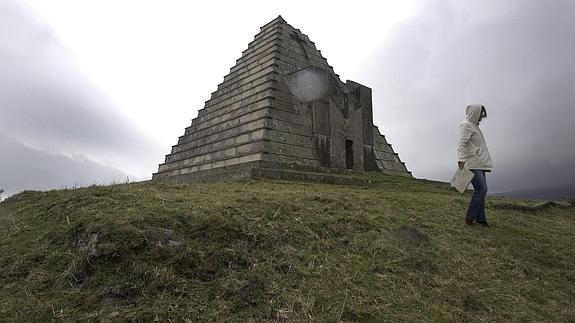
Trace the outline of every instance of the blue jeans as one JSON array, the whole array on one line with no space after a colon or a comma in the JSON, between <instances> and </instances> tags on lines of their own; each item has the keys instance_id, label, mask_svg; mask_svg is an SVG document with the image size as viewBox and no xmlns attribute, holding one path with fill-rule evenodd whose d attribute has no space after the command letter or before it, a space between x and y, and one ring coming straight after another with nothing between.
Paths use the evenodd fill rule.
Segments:
<instances>
[{"instance_id":1,"label":"blue jeans","mask_svg":"<svg viewBox=\"0 0 575 323\"><path fill-rule=\"evenodd\" d=\"M487 193L488 188L486 182L485 171L481 170L471 170L475 175L471 182L474 188L474 192L470 201L469 207L467 211L466 218L471 221L476 220L477 222L486 221L485 210L485 197Z\"/></svg>"}]
</instances>

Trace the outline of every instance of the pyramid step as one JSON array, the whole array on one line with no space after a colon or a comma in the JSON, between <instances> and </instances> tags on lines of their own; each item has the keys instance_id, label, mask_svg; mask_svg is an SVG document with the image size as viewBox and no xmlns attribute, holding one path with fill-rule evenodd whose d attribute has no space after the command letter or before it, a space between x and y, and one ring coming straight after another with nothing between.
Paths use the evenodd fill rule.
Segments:
<instances>
[{"instance_id":1,"label":"pyramid step","mask_svg":"<svg viewBox=\"0 0 575 323\"><path fill-rule=\"evenodd\" d=\"M253 178L257 179L261 178L270 179L294 181L300 181L325 184L329 184L351 186L360 186L362 187L369 186L370 180L361 177L329 174L318 172L308 172L287 170L283 169L261 168L254 168L252 174Z\"/></svg>"},{"instance_id":2,"label":"pyramid step","mask_svg":"<svg viewBox=\"0 0 575 323\"><path fill-rule=\"evenodd\" d=\"M190 134L203 128L215 125L232 118L236 118L263 108L271 108L285 112L293 115L288 121L300 124L304 123L296 121L302 118L301 111L295 107L293 103L278 100L280 95L275 95L274 99L273 96L274 91L270 91L270 96L262 99L259 101L243 106L239 103L228 106L214 111L201 117L198 117L192 120L192 126L185 128L185 134Z\"/></svg>"},{"instance_id":3,"label":"pyramid step","mask_svg":"<svg viewBox=\"0 0 575 323\"><path fill-rule=\"evenodd\" d=\"M210 156L199 160L200 161L217 159L222 157L228 157L238 153L254 152L256 146L264 150L266 154L277 155L297 156L298 159L303 159L316 160L315 147L309 145L311 141L307 140L301 145L296 141L275 141L272 137L266 130L262 129L254 132L231 138L219 142L208 144L171 154L167 156L165 164L172 164L177 163L183 160L189 160L192 164L194 157ZM263 141L263 147L259 144ZM179 163L176 167L180 167ZM221 154L217 153L224 152Z\"/></svg>"},{"instance_id":4,"label":"pyramid step","mask_svg":"<svg viewBox=\"0 0 575 323\"><path fill-rule=\"evenodd\" d=\"M202 170L202 168L216 168L218 164L225 163L224 161L248 155L261 154L264 148L264 141L257 141L257 142L241 145L201 155L196 155L192 157L164 163L159 166L159 172L163 172L174 171L187 168L192 168L195 170ZM204 165L211 165L209 167ZM223 167L226 164L222 164Z\"/></svg>"},{"instance_id":5,"label":"pyramid step","mask_svg":"<svg viewBox=\"0 0 575 323\"><path fill-rule=\"evenodd\" d=\"M265 130L263 127L232 136L220 136L218 140L210 140L215 137L206 137L201 140L195 140L186 144L175 146L170 155L166 156L166 163L174 162L175 161L193 157L193 156L202 155L243 145L260 141L265 139Z\"/></svg>"},{"instance_id":6,"label":"pyramid step","mask_svg":"<svg viewBox=\"0 0 575 323\"><path fill-rule=\"evenodd\" d=\"M233 118L237 118L243 115L265 108L271 107L273 103L271 96L270 96L248 104L236 103L211 112L211 113L192 119L192 125L185 129L185 135L190 134L206 127L210 127Z\"/></svg>"},{"instance_id":7,"label":"pyramid step","mask_svg":"<svg viewBox=\"0 0 575 323\"><path fill-rule=\"evenodd\" d=\"M224 114L242 107L257 103L260 101L273 98L272 86L271 84L263 88L263 90L252 95L246 96L241 100L237 100L228 104L222 104L208 108L203 109L198 111L198 116L191 121L193 121L193 125L197 122L203 122L214 117Z\"/></svg>"},{"instance_id":8,"label":"pyramid step","mask_svg":"<svg viewBox=\"0 0 575 323\"><path fill-rule=\"evenodd\" d=\"M265 41L259 49L259 51L253 53L248 56L244 56L236 60L236 64L232 67L230 69L229 75L236 73L248 66L253 64L258 61L270 55L278 52L278 46L279 36L276 35L274 38L270 38L265 40Z\"/></svg>"},{"instance_id":9,"label":"pyramid step","mask_svg":"<svg viewBox=\"0 0 575 323\"><path fill-rule=\"evenodd\" d=\"M279 43L281 36L281 31L277 30L267 35L260 41L252 47L247 49L242 52L242 56L236 60L236 64L244 62L247 60L251 59L255 56L260 55L263 49L269 48L271 46L275 46Z\"/></svg>"},{"instance_id":10,"label":"pyramid step","mask_svg":"<svg viewBox=\"0 0 575 323\"><path fill-rule=\"evenodd\" d=\"M250 168L250 165L261 160L261 156L260 152L255 154L243 155L230 158L193 166L185 167L169 171L159 171L153 175L153 180L176 180L182 176L187 177L193 176L195 173L208 171L220 173L226 173L230 171L236 171L239 169Z\"/></svg>"},{"instance_id":11,"label":"pyramid step","mask_svg":"<svg viewBox=\"0 0 575 323\"><path fill-rule=\"evenodd\" d=\"M217 91L221 90L232 84L243 80L247 77L256 73L269 66L273 66L277 58L277 54L273 50L268 53L266 53L261 57L248 64L247 64L236 71L225 76L222 82L218 84ZM242 82L245 84L246 82Z\"/></svg>"},{"instance_id":12,"label":"pyramid step","mask_svg":"<svg viewBox=\"0 0 575 323\"><path fill-rule=\"evenodd\" d=\"M178 145L209 136L216 135L217 133L241 126L250 124L258 120L265 118L271 120L264 124L270 129L279 130L307 136L311 135L309 129L301 122L301 115L267 106L257 110L247 112L246 114L240 115L243 111L239 111L237 116L231 118L231 114L223 116L222 122L216 123L219 119L214 119L214 123L206 122L197 126L195 125L191 127L189 133L184 135L179 138ZM248 127L244 131L256 128ZM258 126L262 126L260 123Z\"/></svg>"},{"instance_id":13,"label":"pyramid step","mask_svg":"<svg viewBox=\"0 0 575 323\"><path fill-rule=\"evenodd\" d=\"M264 113L262 112L255 111L249 119L245 119L245 123L238 123L233 126L225 122L214 125L211 127L204 129L179 137L178 143L176 146L187 144L197 140L205 140L206 136L212 140L222 140L224 136L231 135L238 135L258 129L263 128L269 128L269 118L265 116L258 118L258 116Z\"/></svg>"},{"instance_id":14,"label":"pyramid step","mask_svg":"<svg viewBox=\"0 0 575 323\"><path fill-rule=\"evenodd\" d=\"M223 105L239 101L246 97L262 91L263 90L271 87L273 82L269 82L269 79L263 79L258 86L255 86L247 90L232 90L225 92L220 93L218 96L206 101L205 105L205 109L211 108L220 103L223 103ZM256 76L252 76L252 81L257 79L262 76L276 72L275 71L274 66L267 66L264 70L260 71L261 74Z\"/></svg>"},{"instance_id":15,"label":"pyramid step","mask_svg":"<svg viewBox=\"0 0 575 323\"><path fill-rule=\"evenodd\" d=\"M215 133L202 137L190 140L173 146L172 149L171 154L177 153L205 145L211 145L216 143L227 139L231 139L243 136L261 130L266 129L266 119L260 119L253 122L240 125L236 127L226 129L220 132Z\"/></svg>"}]
</instances>

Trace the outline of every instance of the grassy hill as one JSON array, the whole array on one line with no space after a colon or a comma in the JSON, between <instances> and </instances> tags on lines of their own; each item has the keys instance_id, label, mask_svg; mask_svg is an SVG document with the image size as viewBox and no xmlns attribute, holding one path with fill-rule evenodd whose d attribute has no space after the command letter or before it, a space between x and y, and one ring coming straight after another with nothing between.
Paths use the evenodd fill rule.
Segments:
<instances>
[{"instance_id":1,"label":"grassy hill","mask_svg":"<svg viewBox=\"0 0 575 323\"><path fill-rule=\"evenodd\" d=\"M491 229L464 226L463 217L470 195L462 195L430 182L381 175L366 175L374 181L369 188L287 182L257 181L187 185L140 183L44 192L23 192L0 203L0 321L98 320L111 321L212 321L216 320L293 321L575 321L575 209L550 208L531 212L497 207L511 203L528 204L532 202L489 197L487 211Z\"/></svg>"}]
</instances>

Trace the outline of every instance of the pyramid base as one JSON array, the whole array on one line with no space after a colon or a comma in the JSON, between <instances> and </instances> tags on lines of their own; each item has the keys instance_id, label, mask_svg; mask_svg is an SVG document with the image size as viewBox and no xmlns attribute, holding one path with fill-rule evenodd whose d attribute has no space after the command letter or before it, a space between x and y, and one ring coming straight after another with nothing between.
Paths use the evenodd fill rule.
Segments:
<instances>
[{"instance_id":1,"label":"pyramid base","mask_svg":"<svg viewBox=\"0 0 575 323\"><path fill-rule=\"evenodd\" d=\"M191 183L221 181L231 181L251 179L274 179L300 181L318 183L358 186L366 186L371 182L367 179L352 175L358 173L352 171L318 167L313 167L296 164L287 164L274 162L260 161L250 162L212 169L174 176L162 177L160 173L154 174L153 181L166 181L180 183Z\"/></svg>"}]
</instances>

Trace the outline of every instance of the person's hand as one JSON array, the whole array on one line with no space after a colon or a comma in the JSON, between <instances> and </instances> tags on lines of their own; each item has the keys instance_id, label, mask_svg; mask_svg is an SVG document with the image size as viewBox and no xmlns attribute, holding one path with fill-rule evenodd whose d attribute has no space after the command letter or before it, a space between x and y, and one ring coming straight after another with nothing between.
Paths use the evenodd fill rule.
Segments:
<instances>
[{"instance_id":1,"label":"person's hand","mask_svg":"<svg viewBox=\"0 0 575 323\"><path fill-rule=\"evenodd\" d=\"M458 167L461 169L463 169L463 168L465 164L465 162L459 161L458 163Z\"/></svg>"}]
</instances>

